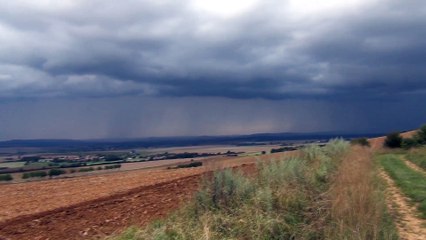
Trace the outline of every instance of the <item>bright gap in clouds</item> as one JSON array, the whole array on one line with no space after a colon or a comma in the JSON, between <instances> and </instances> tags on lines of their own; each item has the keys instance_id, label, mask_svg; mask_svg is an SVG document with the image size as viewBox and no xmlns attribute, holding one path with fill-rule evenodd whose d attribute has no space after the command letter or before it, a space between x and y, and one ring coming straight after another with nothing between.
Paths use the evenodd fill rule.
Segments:
<instances>
[{"instance_id":1,"label":"bright gap in clouds","mask_svg":"<svg viewBox=\"0 0 426 240\"><path fill-rule=\"evenodd\" d=\"M355 9L360 6L370 3L376 0L344 0L346 1L338 0L290 0L273 3L276 8L280 8L288 14L295 18L308 16L325 14L333 12L337 12L351 10ZM192 0L192 6L194 10L204 12L213 15L226 18L236 16L244 13L252 9L257 4L262 4L262 2L257 0Z\"/></svg>"},{"instance_id":2,"label":"bright gap in clouds","mask_svg":"<svg viewBox=\"0 0 426 240\"><path fill-rule=\"evenodd\" d=\"M315 0L288 0L287 11L295 17L305 17L309 15L314 15L333 12L338 12L344 10L348 10L356 8L367 3L371 3L375 0L368 0L370 1L362 0L319 0L321 1Z\"/></svg>"},{"instance_id":3,"label":"bright gap in clouds","mask_svg":"<svg viewBox=\"0 0 426 240\"><path fill-rule=\"evenodd\" d=\"M258 1L256 0L192 0L192 6L196 11L200 11L205 12L209 14L221 17L232 17L244 13L252 8Z\"/></svg>"},{"instance_id":4,"label":"bright gap in clouds","mask_svg":"<svg viewBox=\"0 0 426 240\"><path fill-rule=\"evenodd\" d=\"M44 10L53 11L64 10L73 7L77 5L82 1L78 0L59 0L61 1L53 0L39 0L35 1L31 0L15 0L14 1L19 3L17 4L23 4L21 5L26 6L29 8L33 8L39 10Z\"/></svg>"}]
</instances>

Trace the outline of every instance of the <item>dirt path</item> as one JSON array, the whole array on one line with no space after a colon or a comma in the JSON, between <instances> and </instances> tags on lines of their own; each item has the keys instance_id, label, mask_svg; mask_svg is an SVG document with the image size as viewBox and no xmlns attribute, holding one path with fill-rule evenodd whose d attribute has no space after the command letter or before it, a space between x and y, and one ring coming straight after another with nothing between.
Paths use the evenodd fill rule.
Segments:
<instances>
[{"instance_id":1,"label":"dirt path","mask_svg":"<svg viewBox=\"0 0 426 240\"><path fill-rule=\"evenodd\" d=\"M380 174L386 182L388 186L387 191L387 204L392 213L394 213L397 220L395 224L396 224L401 240L426 240L426 229L425 227L426 221L421 219L417 217L417 211L415 207L409 204L409 201L395 184L393 180L382 170Z\"/></svg>"},{"instance_id":2,"label":"dirt path","mask_svg":"<svg viewBox=\"0 0 426 240\"><path fill-rule=\"evenodd\" d=\"M426 171L421 168L404 157L402 157L402 159L408 167L409 167L414 170L418 172L420 172L426 175Z\"/></svg>"}]
</instances>

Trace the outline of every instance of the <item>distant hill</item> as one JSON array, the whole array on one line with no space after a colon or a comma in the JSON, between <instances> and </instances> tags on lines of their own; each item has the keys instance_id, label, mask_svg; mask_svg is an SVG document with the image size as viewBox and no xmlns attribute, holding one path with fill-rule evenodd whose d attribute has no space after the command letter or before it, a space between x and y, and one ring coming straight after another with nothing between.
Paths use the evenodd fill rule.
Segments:
<instances>
[{"instance_id":1,"label":"distant hill","mask_svg":"<svg viewBox=\"0 0 426 240\"><path fill-rule=\"evenodd\" d=\"M249 145L255 143L262 143L290 141L326 140L338 137L348 139L360 137L375 137L384 135L382 134L362 134L340 133L323 132L321 133L262 133L246 135L214 136L197 136L175 137L155 137L136 139L110 139L88 140L47 139L21 140L0 141L0 148L12 148L17 150L22 149L34 148L40 151L56 151L60 152L69 151L84 151L107 150L111 150L128 149L146 147L161 147L184 146L211 145L231 144L238 145Z\"/></svg>"}]
</instances>

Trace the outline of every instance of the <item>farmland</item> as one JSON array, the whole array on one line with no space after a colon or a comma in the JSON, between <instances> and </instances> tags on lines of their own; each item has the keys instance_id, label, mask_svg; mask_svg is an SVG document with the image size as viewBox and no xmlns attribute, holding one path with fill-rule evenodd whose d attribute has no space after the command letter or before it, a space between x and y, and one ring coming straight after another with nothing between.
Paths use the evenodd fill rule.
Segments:
<instances>
[{"instance_id":1,"label":"farmland","mask_svg":"<svg viewBox=\"0 0 426 240\"><path fill-rule=\"evenodd\" d=\"M424 217L425 184L426 176L422 166L424 149L401 149L403 141L424 142L422 135L412 132L406 132L401 138L398 133L392 133L386 137L353 141L355 145L348 150L344 142L333 141L321 148L310 146L303 149L295 157L282 160L265 161L256 166L258 174L247 176L238 171L226 170L215 173L213 177L202 185L192 200L173 215L160 221L143 228L130 228L112 239L297 239L424 239L426 232ZM426 127L421 128L425 136ZM386 145L392 141L394 145Z\"/></svg>"},{"instance_id":2,"label":"farmland","mask_svg":"<svg viewBox=\"0 0 426 240\"><path fill-rule=\"evenodd\" d=\"M226 172L226 181L247 182L255 188L252 197L239 208L219 208L213 211L209 208L202 210L209 221L222 219L218 223L211 222L211 234L215 234L215 239L242 236L238 229L246 229L245 223L234 225L238 220L227 217L227 211L232 211L234 216L248 220L247 224L261 224L257 227L266 231L254 232L249 236L268 237L270 233L267 229L276 227L273 222L279 220L286 228L285 232L302 236L304 234L321 238L357 236L362 239L367 239L374 234L385 239L397 239L398 234L405 237L403 228L391 221L398 218L400 209L391 209L392 204L386 207L384 186L377 177L380 170L378 165L373 164L372 151L385 156L389 151L378 147L383 144L384 138L369 139L372 144L372 148L353 146L343 154L338 153L341 147L325 146L320 142L298 151L289 151L270 153L274 149L287 149L285 145L280 144L244 146L203 146L144 149L144 153L153 156L176 156L172 154L203 153L213 154L198 158L168 159L121 163L120 168L115 169L68 173L58 177L46 177L26 182L0 184L0 237L15 239L89 239L121 236L123 230L134 237L147 236L164 228L170 229L176 227L175 231L182 231L180 223L168 217L173 211L177 211L185 221L194 223L187 233L200 234L197 222L202 221L185 211L194 204L194 196L200 188L206 187L205 176L212 176L212 172L233 168L236 174ZM420 150L405 152L398 150L390 153L403 157L404 161L409 158L415 159L412 164L418 164L422 154ZM271 212L266 197L271 189L274 202L282 202L278 209ZM254 214L250 209L264 209L261 216L270 220L263 222L258 219L250 219ZM321 215L313 215L305 220L305 209L322 209ZM220 224L227 221L235 227L235 231L223 232ZM269 185L275 181L281 181L289 192L283 195L278 185ZM290 175L305 176L301 179L281 178L280 172L287 176L285 172L291 170ZM151 223L159 219L163 219L162 225L154 225L160 229L152 228ZM257 174L265 174L263 183L253 179ZM275 211L285 211L290 215L283 216L271 214ZM365 196L358 199L348 199L355 193ZM145 229L132 228L128 230L129 226L145 227ZM349 233L352 229L358 229L355 235ZM423 232L420 226L412 231ZM300 203L295 196L303 197ZM318 216L327 216L327 221L321 218ZM176 168L183 165L190 168ZM317 227L323 229L319 233Z\"/></svg>"},{"instance_id":3,"label":"farmland","mask_svg":"<svg viewBox=\"0 0 426 240\"><path fill-rule=\"evenodd\" d=\"M182 164L193 159L202 160L202 161L211 159L218 160L225 157L248 156L254 156L267 153L279 148L281 145L261 144L263 145L246 146L224 145L181 147L155 148L140 148L124 150L66 153L59 154L51 153L19 155L11 155L4 157L2 163L0 160L0 174L9 174L13 179L7 182L26 182L31 181L46 180L47 178L41 176L47 176L51 170L61 169L61 173L53 177L58 178L65 178L107 173L114 171L124 171L140 169L148 169L171 166L178 164ZM118 168L110 167L119 165Z\"/></svg>"},{"instance_id":4,"label":"farmland","mask_svg":"<svg viewBox=\"0 0 426 240\"><path fill-rule=\"evenodd\" d=\"M41 219L52 214L64 214L60 211L75 211L78 216L84 214L81 209L91 204L104 206L105 201L112 201L118 208L123 207L120 201L116 202L116 198L134 199L138 199L140 189L144 189L161 184L173 184L180 179L186 179L191 182L190 191L182 194L182 199L187 199L196 188L199 174L219 168L253 164L259 159L278 158L284 155L291 155L295 153L289 152L256 156L234 157L220 157L202 160L206 163L202 167L181 169L168 169L163 166L182 162L182 160L164 160L160 163L152 162L147 162L143 169L135 170L129 169L117 171L106 174L97 174L70 178L0 185L0 222L0 232L10 232L7 236L18 239L31 238L36 230L41 238L45 233L40 227L31 228L21 234L12 234L14 226L36 219ZM87 238L100 233L107 234L112 233L112 228L116 231L134 223L133 221L146 222L146 218L135 220L130 217L126 220L120 219L121 223L101 224L95 222L92 230L87 233ZM82 238L81 231L82 223L76 223L75 231L67 232L67 238L78 239ZM106 218L99 216L96 221L111 221L107 218L117 218L121 213L113 210ZM154 207L155 212L169 212L171 207L161 207L161 211ZM47 226L53 228L62 227L51 223ZM179 195L182 189L180 189L173 190ZM61 230L54 230L61 234ZM128 163L132 164L143 164L141 163ZM132 209L136 206L128 206ZM146 216L146 212L140 216ZM173 195L173 191L168 194ZM140 201L145 201L143 197ZM177 204L173 202L173 206Z\"/></svg>"}]
</instances>

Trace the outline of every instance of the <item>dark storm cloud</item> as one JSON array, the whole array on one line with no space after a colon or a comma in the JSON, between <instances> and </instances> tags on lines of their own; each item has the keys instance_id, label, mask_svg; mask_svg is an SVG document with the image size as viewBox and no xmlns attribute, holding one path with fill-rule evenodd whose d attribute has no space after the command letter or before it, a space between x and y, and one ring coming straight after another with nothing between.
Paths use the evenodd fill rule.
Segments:
<instances>
[{"instance_id":1,"label":"dark storm cloud","mask_svg":"<svg viewBox=\"0 0 426 240\"><path fill-rule=\"evenodd\" d=\"M158 96L221 96L231 98L267 98L271 99L304 98L369 97L386 97L393 94L420 92L426 90L426 43L424 39L426 32L426 4L422 1L362 1L354 8L336 8L324 13L316 11L313 15L287 14L288 2L268 1L258 2L253 8L244 13L229 17L218 16L194 10L190 1L139 1L128 0L119 2L111 1L42 1L38 2L12 1L0 6L0 97L77 96L149 95ZM306 1L307 8L312 3Z\"/></svg>"},{"instance_id":2,"label":"dark storm cloud","mask_svg":"<svg viewBox=\"0 0 426 240\"><path fill-rule=\"evenodd\" d=\"M426 99L426 3L422 0L401 1L393 0L325 0L321 1L307 0L237 0L233 1L217 0L125 0L119 1L87 0L16 0L0 4L0 139L21 138L79 138L134 137L180 135L240 134L258 132L297 131L330 131L377 132L416 128L426 119L423 103Z\"/></svg>"},{"instance_id":3,"label":"dark storm cloud","mask_svg":"<svg viewBox=\"0 0 426 240\"><path fill-rule=\"evenodd\" d=\"M382 94L386 93L393 94L412 92L426 89L426 70L423 66L426 62L426 42L421 40L422 36L426 34L425 20L426 4L418 1L403 2L397 1L391 1L386 4L376 5L367 12L350 16L336 24L332 24L327 31L329 38L315 37L309 44L304 51L311 56L318 62L326 62L327 68L323 77L331 84L336 86L340 89L347 89L351 91L358 89L367 90L374 94Z\"/></svg>"},{"instance_id":4,"label":"dark storm cloud","mask_svg":"<svg viewBox=\"0 0 426 240\"><path fill-rule=\"evenodd\" d=\"M112 138L189 135L218 135L241 134L268 132L308 132L335 131L357 133L382 133L390 131L410 129L417 127L426 119L426 112L422 103L426 101L426 97L408 98L404 97L400 101L392 103L380 101L373 101L367 105L363 102L345 102L322 100L283 100L235 99L203 97L160 98L125 96L112 98L81 98L77 99L61 98L54 101L48 98L42 98L31 101L24 101L0 102L0 140L22 138Z\"/></svg>"}]
</instances>

